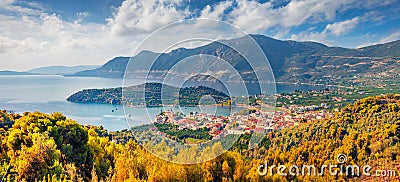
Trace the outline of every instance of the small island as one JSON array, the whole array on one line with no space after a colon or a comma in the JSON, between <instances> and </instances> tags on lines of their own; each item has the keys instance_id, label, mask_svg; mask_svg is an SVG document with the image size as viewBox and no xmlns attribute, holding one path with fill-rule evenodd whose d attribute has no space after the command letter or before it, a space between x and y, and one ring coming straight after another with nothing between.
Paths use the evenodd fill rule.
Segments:
<instances>
[{"instance_id":1,"label":"small island","mask_svg":"<svg viewBox=\"0 0 400 182\"><path fill-rule=\"evenodd\" d=\"M127 87L95 89L86 89L75 93L68 97L67 101L78 103L88 103L111 104L119 105L124 104L134 107L137 106L156 107L166 105L197 106L202 96L209 96L214 100L214 104L221 106L229 106L231 102L231 98L223 92L204 86L185 87L181 88L159 83L148 83Z\"/></svg>"}]
</instances>

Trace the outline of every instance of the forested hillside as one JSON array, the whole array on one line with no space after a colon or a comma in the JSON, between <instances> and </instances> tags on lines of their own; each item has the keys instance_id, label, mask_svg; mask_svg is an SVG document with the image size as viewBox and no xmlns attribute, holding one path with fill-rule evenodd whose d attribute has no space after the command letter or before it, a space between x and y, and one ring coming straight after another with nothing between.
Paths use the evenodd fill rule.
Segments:
<instances>
[{"instance_id":1,"label":"forested hillside","mask_svg":"<svg viewBox=\"0 0 400 182\"><path fill-rule=\"evenodd\" d=\"M0 140L2 144L0 148L0 176L4 175L9 168L6 181L103 181L292 181L302 181L365 180L370 181L385 180L396 181L400 180L398 171L400 170L400 95L370 97L359 100L336 113L334 117L326 120L304 123L298 126L287 128L267 134L260 145L250 150L246 147L249 142L249 135L242 135L233 148L217 158L207 162L193 165L182 165L164 161L154 156L132 140L122 143L113 143L112 138L131 138L128 131L109 133L100 127L88 126L83 126L72 120L68 119L60 113L46 114L37 112L18 114L11 114L4 111L0 111ZM386 178L367 176L326 175L320 176L280 176L276 174L262 176L257 173L258 166L266 161L270 164L299 165L311 164L318 166L329 163L335 163L337 154L345 154L348 158L346 163L362 165L368 164L372 166L372 171L380 169L397 169L397 177ZM165 150L165 143L163 141L155 147L166 152L171 158L176 157L201 156L206 154L174 154L173 151ZM208 150L210 152L219 147L217 143Z\"/></svg>"},{"instance_id":2,"label":"forested hillside","mask_svg":"<svg viewBox=\"0 0 400 182\"><path fill-rule=\"evenodd\" d=\"M184 106L193 106L198 104L202 96L207 95L211 96L216 102L216 104L226 104L230 98L224 93L215 89L203 86L185 87L181 88L159 83L147 83L128 87L124 87L99 89L86 89L75 93L68 97L66 101L81 103L90 103L113 104L143 105L150 106L159 106L163 104L178 104ZM123 100L123 94L124 92L125 96Z\"/></svg>"}]
</instances>

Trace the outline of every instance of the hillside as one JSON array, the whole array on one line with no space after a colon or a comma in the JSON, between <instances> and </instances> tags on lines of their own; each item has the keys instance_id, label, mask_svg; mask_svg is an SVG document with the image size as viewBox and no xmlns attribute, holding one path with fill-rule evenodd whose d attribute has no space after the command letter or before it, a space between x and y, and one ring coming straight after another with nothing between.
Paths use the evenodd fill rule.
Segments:
<instances>
[{"instance_id":1,"label":"hillside","mask_svg":"<svg viewBox=\"0 0 400 182\"><path fill-rule=\"evenodd\" d=\"M192 106L197 104L202 96L209 95L213 97L218 104L223 104L231 98L224 93L211 88L202 86L178 88L164 84L156 83L148 83L146 84L142 84L125 88L120 87L118 88L94 89L88 89L77 92L68 97L66 101L81 103L90 103L113 104L122 104L133 105L159 106L162 104L166 104L170 105L175 104L179 104L183 106ZM125 95L125 100L122 99L122 91ZM143 91L145 88L145 98L143 98ZM163 100L161 100L161 95L163 95Z\"/></svg>"},{"instance_id":2,"label":"hillside","mask_svg":"<svg viewBox=\"0 0 400 182\"><path fill-rule=\"evenodd\" d=\"M374 84L376 79L383 82L387 80L397 80L400 67L400 41L354 49L350 49L338 47L329 47L320 43L312 42L281 41L261 35L251 35L260 46L268 58L275 75L276 81L291 82L310 82L328 84L342 83L351 84ZM205 54L217 56L226 60L236 68L240 73L244 73L250 70L249 65L245 62L244 58L231 48L218 42L214 42L203 46L191 49L180 48L167 53L159 54L148 51L144 51L133 57L134 60L139 60L140 64L134 65L135 70L131 70L130 76L139 78L145 76L142 72L141 68L151 60L157 58L157 62L153 68L156 71L164 71L170 69L174 64L182 59L192 55ZM117 57L108 62L100 68L81 72L71 75L76 76L113 77L118 78L122 77L130 57ZM152 78L162 78L162 72L155 72ZM241 39L226 40L235 43L239 43ZM177 70L183 72L186 70Z\"/></svg>"},{"instance_id":3,"label":"hillside","mask_svg":"<svg viewBox=\"0 0 400 182\"><path fill-rule=\"evenodd\" d=\"M4 175L9 167L7 181L63 181L67 180L76 181L88 181L93 178L102 181L396 181L400 180L400 160L399 156L400 150L400 95L389 95L364 98L359 100L336 113L334 117L324 120L304 123L296 127L287 128L267 134L262 142L253 149L248 149L250 135L242 135L233 148L216 158L206 162L190 165L184 165L165 161L155 156L132 139L134 137L130 131L108 132L101 127L89 126L83 126L72 120L68 119L60 113L46 114L37 112L20 114L10 114L0 110L0 120L12 123L12 129L0 128L0 153L1 161L0 176ZM340 153L346 155L347 159L343 164L347 165L351 164L362 166L367 164L371 166L371 176L343 174L330 175L326 173L322 175L295 175L279 176L275 167L273 170L274 175L261 175L257 173L259 166L267 161L269 166L276 165L286 165L286 171L290 165L302 166L307 165L313 165L318 168L329 163L338 164L337 157ZM162 151L171 158L178 160L189 156L200 158L218 149L222 145L218 143L201 153L187 152L178 154L168 149L164 140L156 144L149 144ZM379 170L395 171L391 176L381 177L375 176ZM125 141L119 144L114 141ZM334 168L337 172L340 168Z\"/></svg>"}]
</instances>

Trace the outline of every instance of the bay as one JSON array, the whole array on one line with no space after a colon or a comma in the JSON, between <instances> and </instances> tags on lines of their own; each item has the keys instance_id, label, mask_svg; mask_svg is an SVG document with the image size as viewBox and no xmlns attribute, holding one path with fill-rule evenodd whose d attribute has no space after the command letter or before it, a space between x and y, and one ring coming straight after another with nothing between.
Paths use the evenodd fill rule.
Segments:
<instances>
[{"instance_id":1,"label":"bay","mask_svg":"<svg viewBox=\"0 0 400 182\"><path fill-rule=\"evenodd\" d=\"M38 111L46 113L59 112L83 125L91 125L102 126L110 131L122 130L134 126L149 123L156 114L160 113L161 109L177 111L187 114L194 111L201 112L200 108L196 107L169 107L161 108L157 107L153 108L131 108L125 107L125 112L123 107L119 105L99 104L90 104L74 103L66 101L67 97L76 92L83 89L98 88L105 88L120 87L123 83L121 79L86 77L66 77L59 75L0 75L0 108L18 113ZM323 88L323 86L319 86L295 84L277 84L277 92L292 92L295 90L310 90ZM202 109L206 112L216 112L222 115L228 115L230 111L228 108L222 108L216 109L210 106ZM130 80L130 84L141 84L142 80L134 81ZM129 117L126 120L125 116Z\"/></svg>"}]
</instances>

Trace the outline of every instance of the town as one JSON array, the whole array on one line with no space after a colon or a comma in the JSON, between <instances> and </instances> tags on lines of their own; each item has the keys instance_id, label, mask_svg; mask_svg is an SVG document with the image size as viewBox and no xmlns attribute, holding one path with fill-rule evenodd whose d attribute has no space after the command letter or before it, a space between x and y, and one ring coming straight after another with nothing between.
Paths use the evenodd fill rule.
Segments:
<instances>
[{"instance_id":1,"label":"town","mask_svg":"<svg viewBox=\"0 0 400 182\"><path fill-rule=\"evenodd\" d=\"M264 134L273 131L278 131L286 127L293 127L305 122L310 121L318 120L334 116L331 112L320 106L295 106L293 105L289 107L280 107L279 110L269 111L264 111L258 108L260 107L249 106L246 110L245 114L234 113L229 116L219 116L203 113L191 112L190 115L186 116L179 112L175 113L170 110L164 111L162 112L154 118L154 122L159 125L168 124L174 126L178 130L190 130L194 132L203 129L207 130L212 139L218 139L229 134ZM153 126L150 130L155 131L158 129ZM159 131L161 135L166 135L161 131Z\"/></svg>"}]
</instances>

